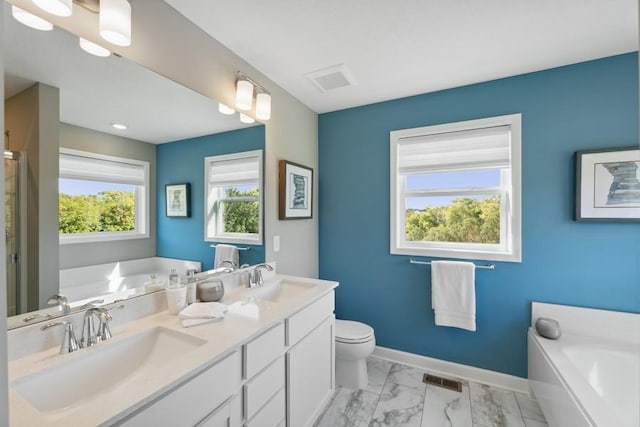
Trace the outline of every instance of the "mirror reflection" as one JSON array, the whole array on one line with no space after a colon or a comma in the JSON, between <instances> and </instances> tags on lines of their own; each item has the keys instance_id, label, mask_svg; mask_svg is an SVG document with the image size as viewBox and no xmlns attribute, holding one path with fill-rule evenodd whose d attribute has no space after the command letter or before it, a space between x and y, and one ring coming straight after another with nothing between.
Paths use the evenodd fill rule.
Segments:
<instances>
[{"instance_id":1,"label":"mirror reflection","mask_svg":"<svg viewBox=\"0 0 640 427\"><path fill-rule=\"evenodd\" d=\"M107 294L129 287L125 297L143 293L152 273L166 276L173 267L184 277L188 269L209 270L214 268L215 240L205 241L205 192L204 157L264 149L264 126L242 124L237 114L223 115L218 112L218 103L118 56L97 57L82 50L77 37L58 28L48 31L39 31L25 26L13 19L10 6L5 3L5 193L8 294L8 312L10 316L46 309L31 316L30 323L64 312L64 305L56 295L68 290L70 307L105 298L97 282L108 283ZM189 184L189 217L166 216L165 187L173 184ZM265 260L261 241L241 246L239 264L253 264ZM8 323L15 326L25 324L23 315ZM88 271L100 273L92 280L86 279Z\"/></svg>"}]
</instances>

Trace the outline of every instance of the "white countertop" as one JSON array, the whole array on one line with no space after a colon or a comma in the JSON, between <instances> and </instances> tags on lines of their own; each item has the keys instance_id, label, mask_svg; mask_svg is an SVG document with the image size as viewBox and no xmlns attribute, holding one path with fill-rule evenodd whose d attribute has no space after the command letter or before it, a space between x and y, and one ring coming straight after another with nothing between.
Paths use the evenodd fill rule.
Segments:
<instances>
[{"instance_id":1,"label":"white countertop","mask_svg":"<svg viewBox=\"0 0 640 427\"><path fill-rule=\"evenodd\" d=\"M222 321L187 328L183 328L178 317L165 311L130 322L113 329L113 337L109 342L60 356L56 347L9 362L9 404L11 427L28 426L78 426L109 425L122 419L173 388L191 378L266 330L338 287L338 282L278 275L278 279L312 285L309 291L294 298L276 302L256 299L244 300L237 303L251 308L245 313L230 309ZM60 411L45 413L40 412L11 387L11 383L22 377L37 373L59 363L71 363L78 358L90 357L91 352L100 352L102 346L108 346L155 327L164 327L205 340L205 344L190 351L173 360L170 364L150 375L120 384L97 396L90 396L84 401ZM233 300L234 288L222 302L227 303ZM91 372L77 372L77 374L90 376Z\"/></svg>"}]
</instances>

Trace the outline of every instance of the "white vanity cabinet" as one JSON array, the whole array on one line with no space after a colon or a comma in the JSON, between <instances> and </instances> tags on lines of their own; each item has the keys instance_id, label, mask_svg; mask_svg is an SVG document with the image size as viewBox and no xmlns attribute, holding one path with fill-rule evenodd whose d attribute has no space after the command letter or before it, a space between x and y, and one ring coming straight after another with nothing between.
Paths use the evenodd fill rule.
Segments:
<instances>
[{"instance_id":1,"label":"white vanity cabinet","mask_svg":"<svg viewBox=\"0 0 640 427\"><path fill-rule=\"evenodd\" d=\"M286 355L287 425L291 427L311 426L329 399L333 391L335 383L335 346L334 335L335 319L333 314L334 308L334 293L331 292L320 299L287 319L287 341L289 348Z\"/></svg>"},{"instance_id":2,"label":"white vanity cabinet","mask_svg":"<svg viewBox=\"0 0 640 427\"><path fill-rule=\"evenodd\" d=\"M235 418L236 411L232 410L236 401L234 396L241 386L241 358L238 350L234 352L188 381L121 422L114 424L119 426L136 427L160 426L185 427L202 426L213 427L222 426L226 427L237 425Z\"/></svg>"}]
</instances>

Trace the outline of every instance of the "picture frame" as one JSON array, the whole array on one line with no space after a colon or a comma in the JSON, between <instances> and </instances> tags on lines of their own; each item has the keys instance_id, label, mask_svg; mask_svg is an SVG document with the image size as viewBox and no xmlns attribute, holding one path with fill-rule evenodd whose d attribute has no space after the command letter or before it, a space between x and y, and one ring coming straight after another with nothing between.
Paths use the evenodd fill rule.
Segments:
<instances>
[{"instance_id":1,"label":"picture frame","mask_svg":"<svg viewBox=\"0 0 640 427\"><path fill-rule=\"evenodd\" d=\"M576 152L576 194L575 221L584 221L635 222L640 221L640 149L633 147L582 151Z\"/></svg>"},{"instance_id":2,"label":"picture frame","mask_svg":"<svg viewBox=\"0 0 640 427\"><path fill-rule=\"evenodd\" d=\"M313 210L313 169L308 167L285 160L279 162L279 220L304 219L311 219Z\"/></svg>"},{"instance_id":3,"label":"picture frame","mask_svg":"<svg viewBox=\"0 0 640 427\"><path fill-rule=\"evenodd\" d=\"M184 218L190 217L190 183L182 183L180 184L169 184L165 185L165 211L167 217Z\"/></svg>"}]
</instances>

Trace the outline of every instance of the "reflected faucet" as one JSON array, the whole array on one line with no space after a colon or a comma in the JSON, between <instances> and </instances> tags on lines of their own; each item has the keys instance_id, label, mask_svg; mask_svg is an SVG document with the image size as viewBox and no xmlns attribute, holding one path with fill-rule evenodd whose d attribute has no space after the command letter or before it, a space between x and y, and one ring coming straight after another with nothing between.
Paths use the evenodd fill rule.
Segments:
<instances>
[{"instance_id":1,"label":"reflected faucet","mask_svg":"<svg viewBox=\"0 0 640 427\"><path fill-rule=\"evenodd\" d=\"M264 279L261 270L264 269L268 271L273 271L273 267L271 265L262 263L255 266L253 272L249 274L249 287L255 287L264 285Z\"/></svg>"},{"instance_id":2,"label":"reflected faucet","mask_svg":"<svg viewBox=\"0 0 640 427\"><path fill-rule=\"evenodd\" d=\"M232 270L229 272L234 272L237 267L236 263L230 260L225 260L221 262L220 261L219 267L226 267Z\"/></svg>"},{"instance_id":3,"label":"reflected faucet","mask_svg":"<svg viewBox=\"0 0 640 427\"><path fill-rule=\"evenodd\" d=\"M57 294L50 297L47 302L50 305L59 305L64 314L70 314L71 311L70 306L68 300L64 295L60 294Z\"/></svg>"}]
</instances>

